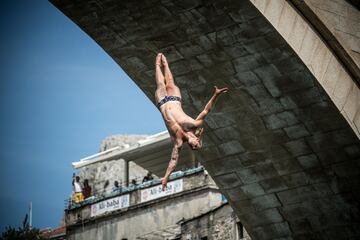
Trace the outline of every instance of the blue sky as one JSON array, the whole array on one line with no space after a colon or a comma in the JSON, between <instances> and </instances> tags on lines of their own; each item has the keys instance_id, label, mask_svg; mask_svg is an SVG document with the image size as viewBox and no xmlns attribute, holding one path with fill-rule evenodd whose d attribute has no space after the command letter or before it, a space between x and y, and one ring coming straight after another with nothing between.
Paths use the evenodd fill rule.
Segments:
<instances>
[{"instance_id":1,"label":"blue sky","mask_svg":"<svg viewBox=\"0 0 360 240\"><path fill-rule=\"evenodd\" d=\"M0 187L0 232L8 225L19 226L27 211L29 202L33 201L33 224L39 228L57 226L63 214L64 200L71 192L71 177L73 172L71 162L97 152L102 139L109 135L118 134L152 134L165 130L160 114L148 99L106 53L78 27L46 0L17 0L15 1L0 1L0 65L0 106L1 110L0 141Z\"/></svg>"}]
</instances>

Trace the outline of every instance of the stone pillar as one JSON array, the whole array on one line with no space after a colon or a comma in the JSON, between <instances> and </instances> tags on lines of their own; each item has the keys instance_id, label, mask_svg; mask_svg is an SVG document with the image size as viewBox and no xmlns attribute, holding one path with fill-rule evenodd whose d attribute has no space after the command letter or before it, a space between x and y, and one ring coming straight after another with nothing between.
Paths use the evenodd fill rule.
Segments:
<instances>
[{"instance_id":1,"label":"stone pillar","mask_svg":"<svg viewBox=\"0 0 360 240\"><path fill-rule=\"evenodd\" d=\"M124 160L124 176L125 186L128 187L129 185L129 161Z\"/></svg>"}]
</instances>

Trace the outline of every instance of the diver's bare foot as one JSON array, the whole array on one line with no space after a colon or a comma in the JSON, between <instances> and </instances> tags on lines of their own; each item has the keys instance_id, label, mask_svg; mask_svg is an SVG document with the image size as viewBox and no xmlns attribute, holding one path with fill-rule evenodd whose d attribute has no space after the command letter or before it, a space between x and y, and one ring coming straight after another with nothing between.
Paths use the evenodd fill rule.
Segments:
<instances>
[{"instance_id":1,"label":"diver's bare foot","mask_svg":"<svg viewBox=\"0 0 360 240\"><path fill-rule=\"evenodd\" d=\"M166 58L164 54L162 54L161 59L163 66L168 67L168 63Z\"/></svg>"},{"instance_id":2,"label":"diver's bare foot","mask_svg":"<svg viewBox=\"0 0 360 240\"><path fill-rule=\"evenodd\" d=\"M168 180L165 176L162 180L162 191L164 191L166 189Z\"/></svg>"},{"instance_id":3,"label":"diver's bare foot","mask_svg":"<svg viewBox=\"0 0 360 240\"><path fill-rule=\"evenodd\" d=\"M163 54L162 53L158 53L156 57L155 65L157 66L161 66L162 58Z\"/></svg>"}]
</instances>

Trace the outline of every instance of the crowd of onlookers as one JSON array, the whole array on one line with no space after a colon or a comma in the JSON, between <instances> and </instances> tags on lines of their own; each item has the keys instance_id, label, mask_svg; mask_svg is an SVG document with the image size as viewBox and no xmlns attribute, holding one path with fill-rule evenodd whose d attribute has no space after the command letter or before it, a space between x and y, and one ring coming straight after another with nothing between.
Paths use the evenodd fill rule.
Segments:
<instances>
[{"instance_id":1,"label":"crowd of onlookers","mask_svg":"<svg viewBox=\"0 0 360 240\"><path fill-rule=\"evenodd\" d=\"M80 178L80 177L73 174L72 184L73 188L72 201L76 203L79 203L92 196L92 189L89 183L88 179L85 179L81 185ZM118 181L114 181L113 186L111 191L121 193L122 189L122 187L119 183ZM151 172L148 172L146 176L143 177L142 182L143 183L150 181L154 179ZM104 192L106 192L109 185L109 181L107 179L104 184ZM131 184L131 185L135 186L139 184L138 183L136 179L132 179Z\"/></svg>"}]
</instances>

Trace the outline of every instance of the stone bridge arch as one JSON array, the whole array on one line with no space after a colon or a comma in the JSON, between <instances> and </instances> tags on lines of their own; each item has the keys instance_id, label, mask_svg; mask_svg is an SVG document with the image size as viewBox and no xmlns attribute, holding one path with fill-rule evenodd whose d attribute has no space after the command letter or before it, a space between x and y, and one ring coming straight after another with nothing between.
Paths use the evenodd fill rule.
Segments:
<instances>
[{"instance_id":1,"label":"stone bridge arch","mask_svg":"<svg viewBox=\"0 0 360 240\"><path fill-rule=\"evenodd\" d=\"M155 87L154 77L154 59L157 52L162 51L167 55L176 80L182 91L185 110L191 115L199 112L212 92L212 85L230 86L230 93L219 101L215 110L207 119L204 147L199 153L204 165L228 199L253 239L358 239L360 235L360 208L360 145L359 141L360 117L360 104L358 55L342 41L332 44L338 37L331 38L331 29L328 24L330 40L316 26L301 8L308 1L276 0L164 0L120 1L112 0L96 1L50 0L53 4L85 31L120 65L152 101ZM342 6L341 0L327 1ZM355 12L354 19L359 19L359 12Z\"/></svg>"}]
</instances>

